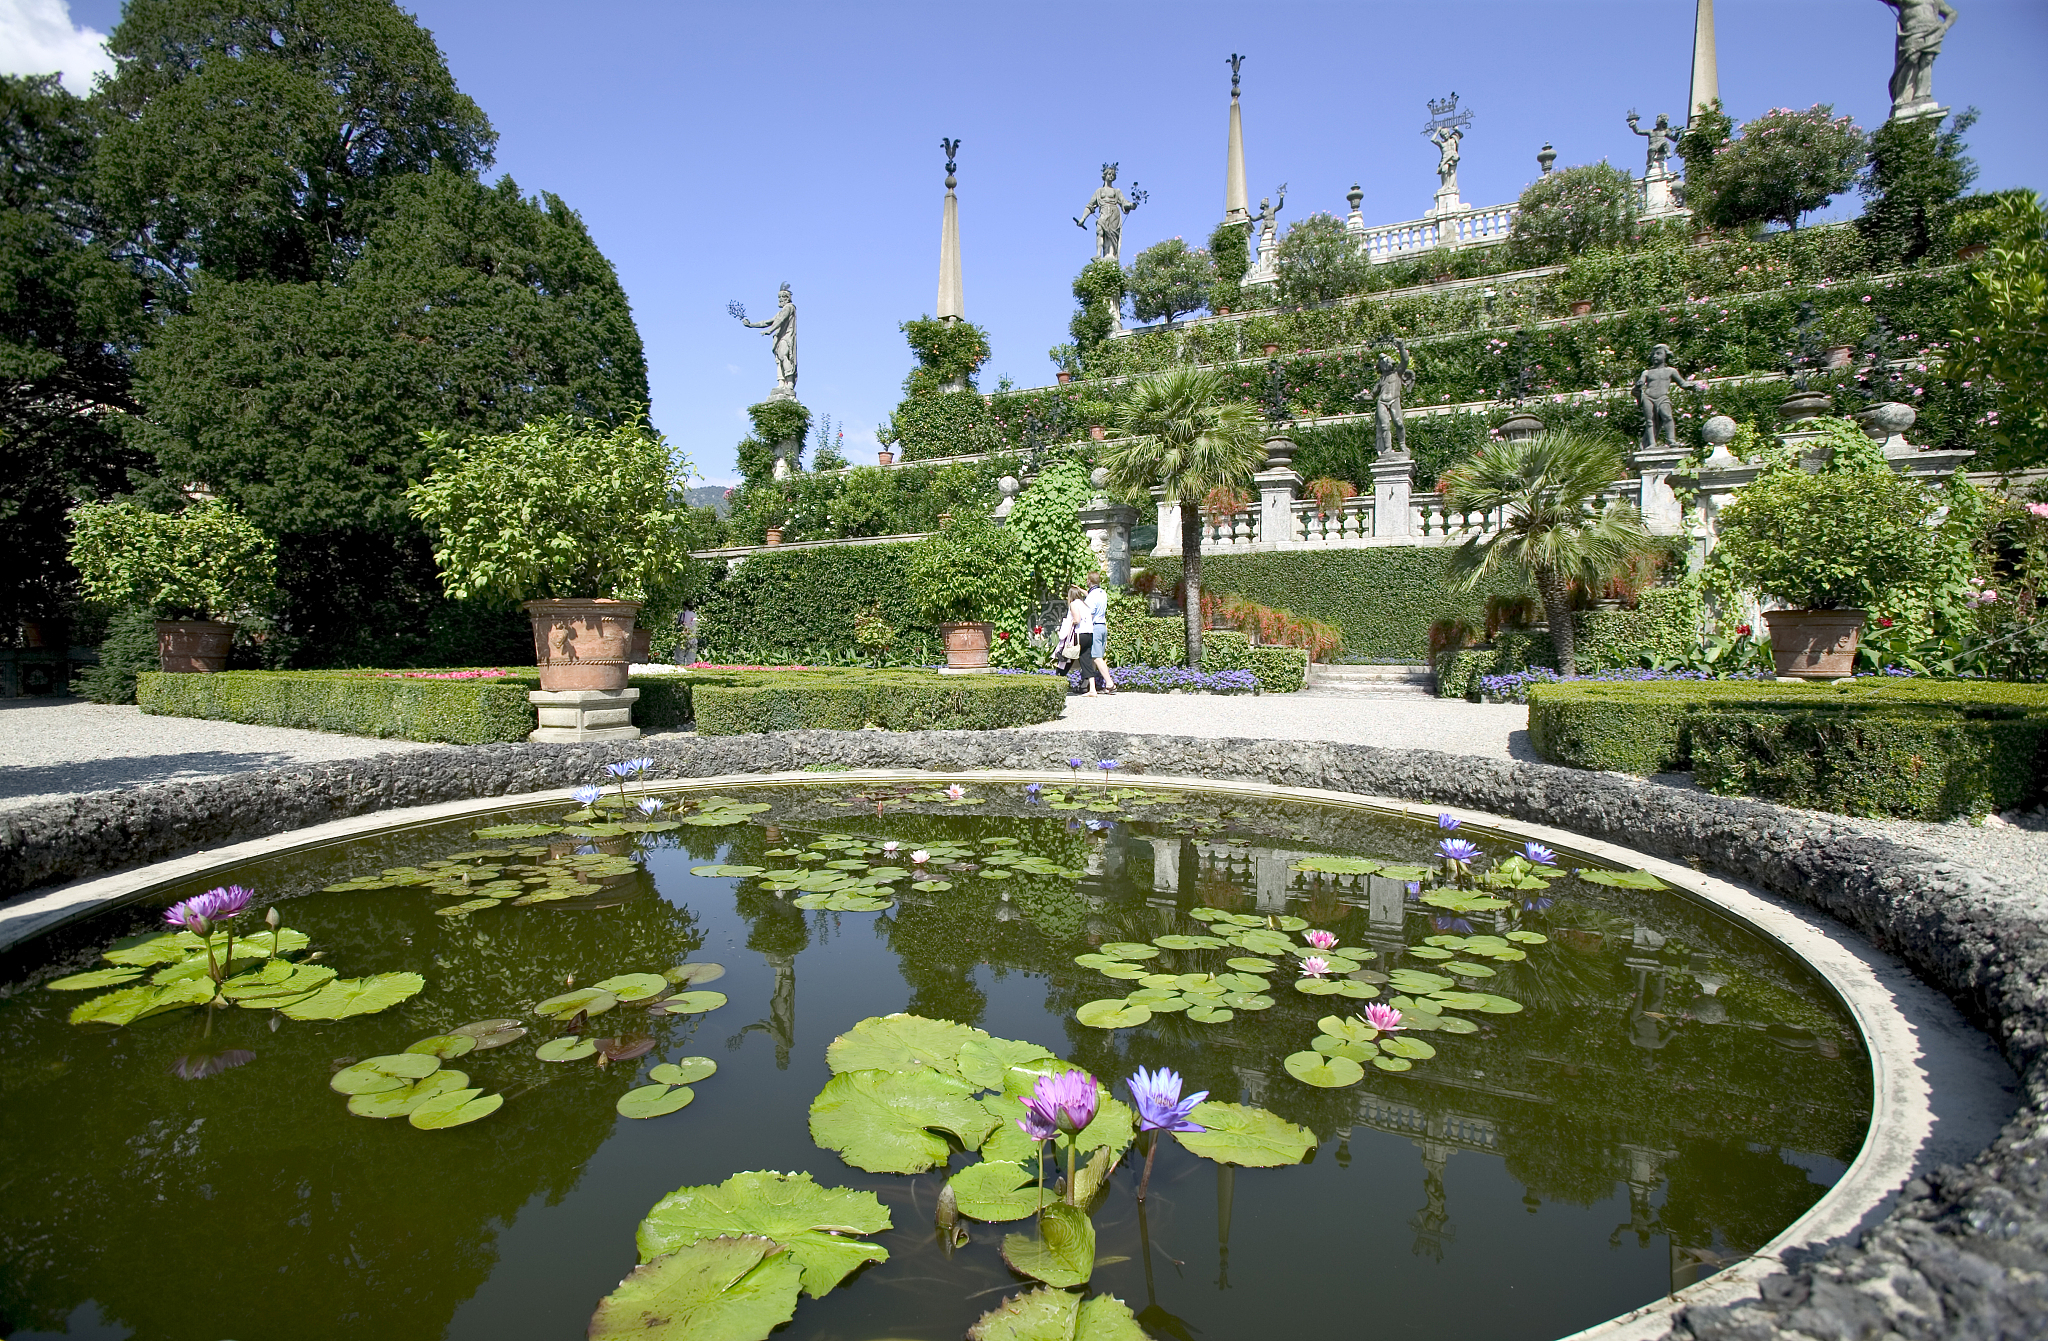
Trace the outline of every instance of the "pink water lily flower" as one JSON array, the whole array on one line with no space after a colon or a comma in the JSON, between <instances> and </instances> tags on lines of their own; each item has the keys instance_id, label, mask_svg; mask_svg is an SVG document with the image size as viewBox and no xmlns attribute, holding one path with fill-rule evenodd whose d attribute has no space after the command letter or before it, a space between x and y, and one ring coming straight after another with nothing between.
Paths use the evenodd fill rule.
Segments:
<instances>
[{"instance_id":1,"label":"pink water lily flower","mask_svg":"<svg viewBox=\"0 0 2048 1341\"><path fill-rule=\"evenodd\" d=\"M1301 960L1300 969L1304 976L1315 978L1321 978L1327 976L1331 971L1331 965L1324 957L1311 955Z\"/></svg>"},{"instance_id":2,"label":"pink water lily flower","mask_svg":"<svg viewBox=\"0 0 2048 1341\"><path fill-rule=\"evenodd\" d=\"M1402 1014L1398 1009L1382 1003L1369 1003L1364 1009L1363 1018L1367 1024L1383 1033L1397 1032L1402 1029Z\"/></svg>"},{"instance_id":3,"label":"pink water lily flower","mask_svg":"<svg viewBox=\"0 0 2048 1341\"><path fill-rule=\"evenodd\" d=\"M910 853L910 860L915 864L925 864L929 859L930 855L928 850L919 849Z\"/></svg>"},{"instance_id":4,"label":"pink water lily flower","mask_svg":"<svg viewBox=\"0 0 2048 1341\"><path fill-rule=\"evenodd\" d=\"M1318 950L1328 950L1335 946L1338 939L1335 934L1326 930L1316 929L1304 932L1304 940L1311 946Z\"/></svg>"},{"instance_id":5,"label":"pink water lily flower","mask_svg":"<svg viewBox=\"0 0 2048 1341\"><path fill-rule=\"evenodd\" d=\"M884 842L881 846L882 852L886 855L893 856L898 850L900 846L899 842L892 840Z\"/></svg>"},{"instance_id":6,"label":"pink water lily flower","mask_svg":"<svg viewBox=\"0 0 2048 1341\"><path fill-rule=\"evenodd\" d=\"M950 785L946 790L946 794L948 798L956 801L964 798L965 794L964 787L958 784Z\"/></svg>"}]
</instances>

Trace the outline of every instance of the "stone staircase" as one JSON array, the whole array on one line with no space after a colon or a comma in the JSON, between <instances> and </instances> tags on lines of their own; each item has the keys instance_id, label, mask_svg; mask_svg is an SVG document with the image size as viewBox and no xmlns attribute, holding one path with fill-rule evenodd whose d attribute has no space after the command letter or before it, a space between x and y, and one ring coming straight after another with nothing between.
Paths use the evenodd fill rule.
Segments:
<instances>
[{"instance_id":1,"label":"stone staircase","mask_svg":"<svg viewBox=\"0 0 2048 1341\"><path fill-rule=\"evenodd\" d=\"M1316 664L1309 667L1304 693L1319 696L1377 699L1405 699L1428 698L1434 695L1433 679L1427 667L1420 664L1351 664L1329 665Z\"/></svg>"}]
</instances>

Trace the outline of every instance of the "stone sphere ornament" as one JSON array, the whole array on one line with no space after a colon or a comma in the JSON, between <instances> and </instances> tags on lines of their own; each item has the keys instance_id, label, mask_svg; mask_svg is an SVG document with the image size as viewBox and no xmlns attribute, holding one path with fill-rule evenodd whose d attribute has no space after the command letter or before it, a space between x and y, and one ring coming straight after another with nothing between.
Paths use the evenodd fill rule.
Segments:
<instances>
[{"instance_id":1,"label":"stone sphere ornament","mask_svg":"<svg viewBox=\"0 0 2048 1341\"><path fill-rule=\"evenodd\" d=\"M1091 471L1089 478L1092 487L1099 492L1106 490L1110 472L1104 467L1099 466Z\"/></svg>"},{"instance_id":2,"label":"stone sphere ornament","mask_svg":"<svg viewBox=\"0 0 2048 1341\"><path fill-rule=\"evenodd\" d=\"M1715 415L1705 421L1700 430L1703 441L1711 448L1720 448L1732 441L1738 430L1738 426L1733 419L1725 415Z\"/></svg>"},{"instance_id":3,"label":"stone sphere ornament","mask_svg":"<svg viewBox=\"0 0 2048 1341\"><path fill-rule=\"evenodd\" d=\"M1917 420L1917 412L1912 406L1898 402L1882 402L1860 413L1857 417L1868 436L1880 442L1906 433Z\"/></svg>"}]
</instances>

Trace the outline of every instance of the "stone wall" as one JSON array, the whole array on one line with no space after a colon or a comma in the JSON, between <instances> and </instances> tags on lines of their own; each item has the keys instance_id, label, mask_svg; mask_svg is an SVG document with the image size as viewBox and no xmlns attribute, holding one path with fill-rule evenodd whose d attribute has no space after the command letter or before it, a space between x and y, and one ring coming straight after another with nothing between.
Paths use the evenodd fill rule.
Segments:
<instances>
[{"instance_id":1,"label":"stone wall","mask_svg":"<svg viewBox=\"0 0 2048 1341\"><path fill-rule=\"evenodd\" d=\"M1120 759L1123 775L1155 773L1267 781L1457 805L1560 827L1717 871L1826 911L1909 964L1991 1033L2022 1080L2021 1110L1978 1159L1908 1187L1896 1211L1866 1235L1766 1281L1762 1298L1730 1307L1694 1307L1679 1315L1673 1334L1711 1341L1762 1341L1766 1338L2011 1338L2048 1336L2048 891L1855 832L1822 816L1546 765L1337 744L1041 732L796 733L704 739L675 735L615 746L501 745L327 764L73 798L0 815L0 895L124 868L206 847L387 809L590 782L603 763L639 751L655 758L657 779L808 767L1064 768L1067 757Z\"/></svg>"}]
</instances>

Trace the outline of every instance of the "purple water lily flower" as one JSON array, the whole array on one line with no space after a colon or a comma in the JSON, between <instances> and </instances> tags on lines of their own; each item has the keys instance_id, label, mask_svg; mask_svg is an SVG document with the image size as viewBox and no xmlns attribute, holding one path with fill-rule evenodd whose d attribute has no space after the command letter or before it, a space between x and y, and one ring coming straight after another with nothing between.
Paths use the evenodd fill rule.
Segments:
<instances>
[{"instance_id":1,"label":"purple water lily flower","mask_svg":"<svg viewBox=\"0 0 2048 1341\"><path fill-rule=\"evenodd\" d=\"M1539 843L1531 841L1525 844L1522 854L1527 861L1535 865L1553 865L1556 861L1556 852Z\"/></svg>"},{"instance_id":2,"label":"purple water lily flower","mask_svg":"<svg viewBox=\"0 0 2048 1341\"><path fill-rule=\"evenodd\" d=\"M1037 803L1043 788L1042 783L1033 782L1025 785L1023 791L1028 803Z\"/></svg>"},{"instance_id":3,"label":"purple water lily flower","mask_svg":"<svg viewBox=\"0 0 2048 1341\"><path fill-rule=\"evenodd\" d=\"M1475 931L1473 926L1467 919L1451 916L1436 916L1431 919L1435 929L1440 932L1453 932L1464 935L1471 935Z\"/></svg>"},{"instance_id":4,"label":"purple water lily flower","mask_svg":"<svg viewBox=\"0 0 2048 1341\"><path fill-rule=\"evenodd\" d=\"M1039 1106L1035 1095L1021 1097L1027 1114L1016 1123L1032 1140L1040 1142L1055 1138L1059 1134L1057 1125L1050 1111Z\"/></svg>"},{"instance_id":5,"label":"purple water lily flower","mask_svg":"<svg viewBox=\"0 0 2048 1341\"><path fill-rule=\"evenodd\" d=\"M205 935L213 923L230 920L245 910L254 892L240 885L215 888L176 903L166 910L164 916L168 924Z\"/></svg>"},{"instance_id":6,"label":"purple water lily flower","mask_svg":"<svg viewBox=\"0 0 2048 1341\"><path fill-rule=\"evenodd\" d=\"M638 771L631 760L605 764L605 771L612 776L622 781L635 775Z\"/></svg>"},{"instance_id":7,"label":"purple water lily flower","mask_svg":"<svg viewBox=\"0 0 2048 1341\"><path fill-rule=\"evenodd\" d=\"M1411 881L1406 883L1406 894L1411 899L1419 897L1420 889L1420 882L1416 881Z\"/></svg>"},{"instance_id":8,"label":"purple water lily flower","mask_svg":"<svg viewBox=\"0 0 2048 1341\"><path fill-rule=\"evenodd\" d=\"M1165 1067L1151 1073L1142 1067L1127 1081L1138 1116L1138 1129L1142 1131L1205 1132L1206 1128L1189 1120L1194 1107L1208 1098L1208 1091L1201 1091L1185 1098L1181 1096L1183 1081L1180 1075Z\"/></svg>"},{"instance_id":9,"label":"purple water lily flower","mask_svg":"<svg viewBox=\"0 0 2048 1341\"><path fill-rule=\"evenodd\" d=\"M663 802L658 799L650 797L644 797L635 805L641 814L651 817L660 812L663 807Z\"/></svg>"},{"instance_id":10,"label":"purple water lily flower","mask_svg":"<svg viewBox=\"0 0 2048 1341\"><path fill-rule=\"evenodd\" d=\"M1439 813L1438 821L1439 829L1446 832L1454 831L1460 827L1460 821L1447 812Z\"/></svg>"},{"instance_id":11,"label":"purple water lily flower","mask_svg":"<svg viewBox=\"0 0 2048 1341\"><path fill-rule=\"evenodd\" d=\"M1106 772L1120 767L1120 761L1112 759L1098 760L1097 768Z\"/></svg>"},{"instance_id":12,"label":"purple water lily flower","mask_svg":"<svg viewBox=\"0 0 2048 1341\"><path fill-rule=\"evenodd\" d=\"M1445 861L1460 864L1465 864L1477 859L1481 853L1477 845L1467 840L1459 839L1446 839L1439 842L1438 849L1439 854Z\"/></svg>"},{"instance_id":13,"label":"purple water lily flower","mask_svg":"<svg viewBox=\"0 0 2048 1341\"><path fill-rule=\"evenodd\" d=\"M585 807L593 806L602 796L602 792L599 787L592 785L586 785L574 789L571 794L572 799Z\"/></svg>"},{"instance_id":14,"label":"purple water lily flower","mask_svg":"<svg viewBox=\"0 0 2048 1341\"><path fill-rule=\"evenodd\" d=\"M1402 1013L1397 1009L1388 1005L1376 1002L1368 1004L1364 1009L1363 1018L1367 1024L1383 1033L1397 1032L1402 1029Z\"/></svg>"},{"instance_id":15,"label":"purple water lily flower","mask_svg":"<svg viewBox=\"0 0 2048 1341\"><path fill-rule=\"evenodd\" d=\"M1098 1084L1091 1075L1081 1071L1066 1071L1039 1078L1034 1085L1034 1096L1050 1115L1059 1131L1071 1136L1085 1129L1094 1119L1098 1100Z\"/></svg>"}]
</instances>

